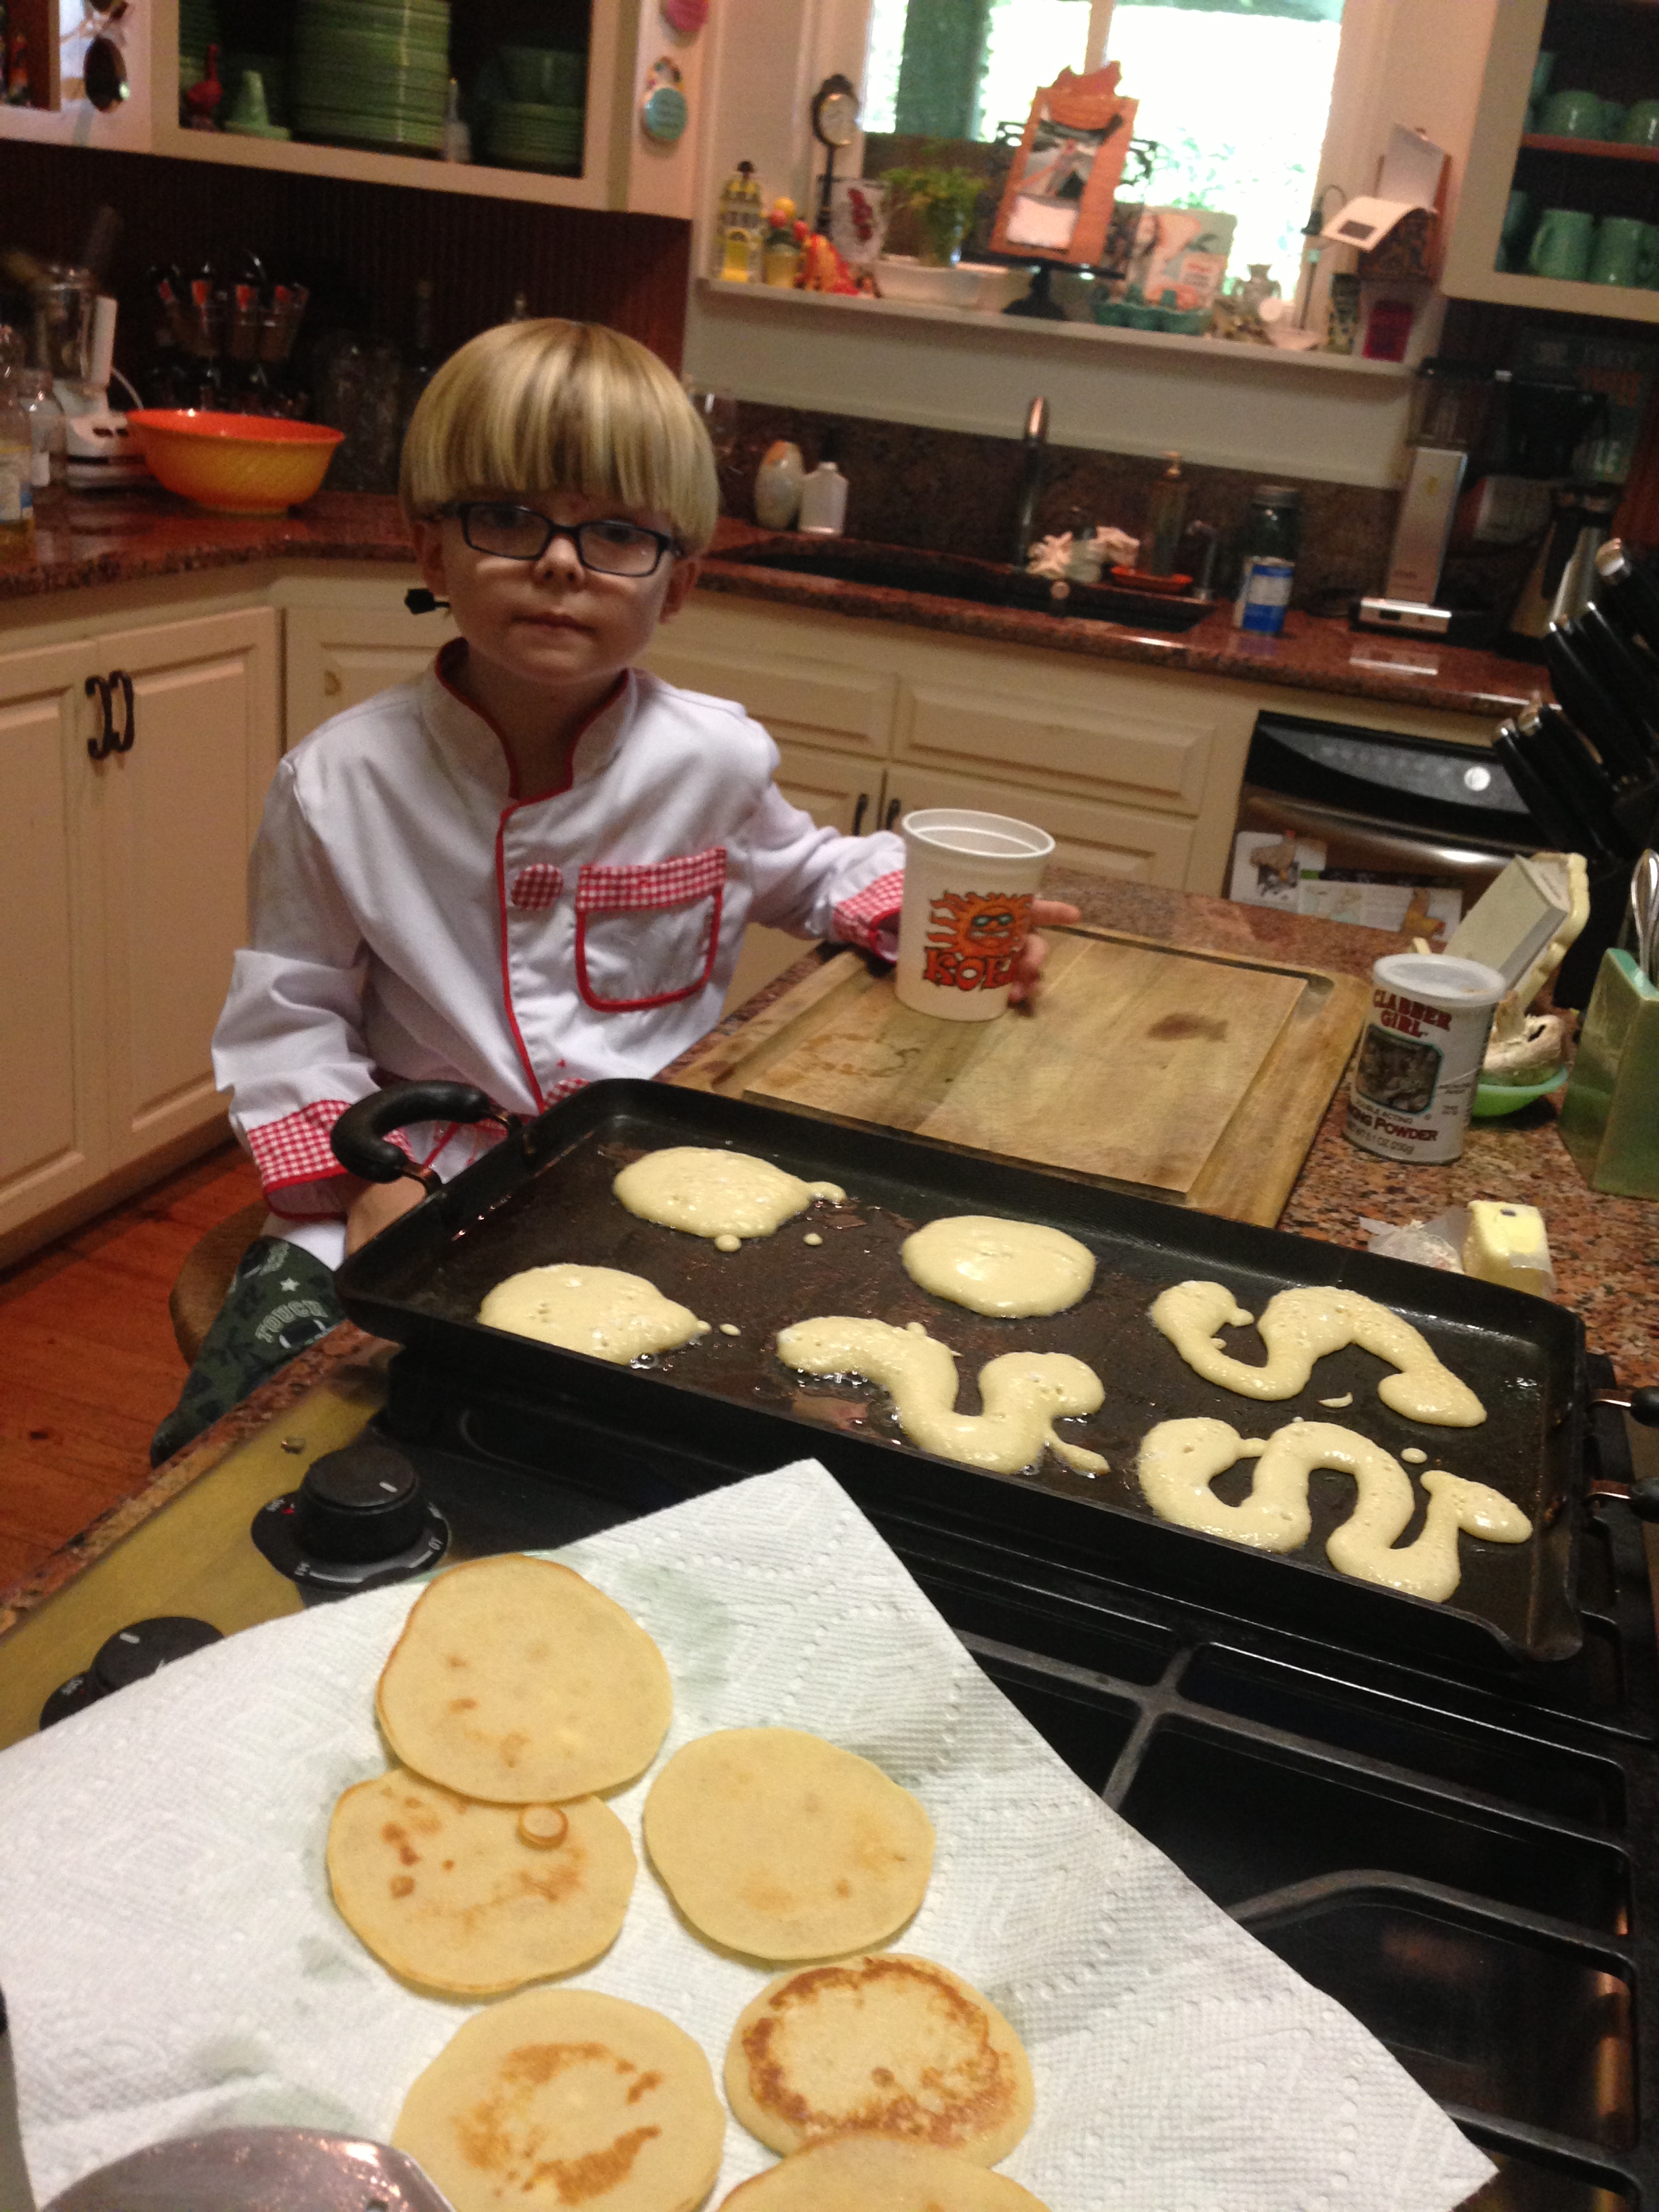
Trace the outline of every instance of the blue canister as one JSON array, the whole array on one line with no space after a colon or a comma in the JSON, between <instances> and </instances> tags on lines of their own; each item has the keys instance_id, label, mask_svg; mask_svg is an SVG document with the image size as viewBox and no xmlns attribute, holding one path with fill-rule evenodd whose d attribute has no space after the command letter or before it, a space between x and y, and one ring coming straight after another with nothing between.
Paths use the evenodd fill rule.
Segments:
<instances>
[{"instance_id":1,"label":"blue canister","mask_svg":"<svg viewBox=\"0 0 1659 2212\"><path fill-rule=\"evenodd\" d=\"M1239 592L1235 611L1235 627L1243 631L1270 635L1281 634L1291 599L1294 570L1293 562L1283 557L1257 554L1247 556L1241 574Z\"/></svg>"}]
</instances>

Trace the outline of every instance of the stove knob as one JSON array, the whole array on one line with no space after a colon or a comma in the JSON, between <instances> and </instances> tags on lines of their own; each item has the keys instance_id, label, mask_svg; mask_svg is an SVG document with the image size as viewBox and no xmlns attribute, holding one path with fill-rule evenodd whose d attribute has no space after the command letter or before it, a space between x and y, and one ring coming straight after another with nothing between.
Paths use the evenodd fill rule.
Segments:
<instances>
[{"instance_id":1,"label":"stove knob","mask_svg":"<svg viewBox=\"0 0 1659 2212\"><path fill-rule=\"evenodd\" d=\"M292 1535L300 1554L319 1561L352 1564L393 1558L419 1544L430 1526L417 1475L406 1456L383 1441L368 1437L318 1458L306 1473L295 1499Z\"/></svg>"},{"instance_id":2,"label":"stove knob","mask_svg":"<svg viewBox=\"0 0 1659 2212\"><path fill-rule=\"evenodd\" d=\"M167 1664L222 1639L222 1632L205 1621L185 1616L162 1616L132 1623L107 1639L94 1657L89 1672L92 1680L106 1692L114 1692L149 1675Z\"/></svg>"}]
</instances>

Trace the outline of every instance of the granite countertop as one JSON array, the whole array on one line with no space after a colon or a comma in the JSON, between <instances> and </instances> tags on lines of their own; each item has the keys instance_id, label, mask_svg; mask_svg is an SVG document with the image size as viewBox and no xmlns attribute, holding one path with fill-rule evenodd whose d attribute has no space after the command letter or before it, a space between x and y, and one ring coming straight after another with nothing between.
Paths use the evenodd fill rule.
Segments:
<instances>
[{"instance_id":1,"label":"granite countertop","mask_svg":"<svg viewBox=\"0 0 1659 2212\"><path fill-rule=\"evenodd\" d=\"M1559 1139L1553 1106L1544 1100L1504 1121L1473 1124L1462 1158L1446 1166L1409 1166L1376 1158L1350 1146L1342 1133L1344 1089L1338 1090L1277 1225L1286 1232L1363 1249L1362 1218L1403 1225L1479 1196L1535 1204L1547 1224L1560 1300L1583 1316L1590 1348L1609 1354L1622 1386L1659 1382L1659 1299L1654 1297L1652 1254L1659 1243L1659 1203L1607 1196L1588 1188ZM1364 978L1378 956L1410 949L1403 936L1157 887L1117 883L1055 868L1045 878L1045 893L1075 902L1086 921L1169 945L1282 959ZM308 1391L356 1376L361 1384L392 1350L347 1322L312 1346L153 1476L146 1486L0 1596L0 1632L29 1613L252 1435L289 1415ZM731 1035L811 971L819 955L809 954L720 1024L715 1035ZM672 1079L691 1054L662 1071Z\"/></svg>"},{"instance_id":2,"label":"granite countertop","mask_svg":"<svg viewBox=\"0 0 1659 2212\"><path fill-rule=\"evenodd\" d=\"M1496 720L1515 711L1542 683L1541 672L1483 651L1351 632L1344 622L1292 612L1279 639L1237 633L1222 607L1181 636L1022 609L999 609L934 595L755 568L741 561L744 550L769 543L807 544L722 517L699 588L864 618L900 622L955 635L1285 687L1401 702ZM396 499L374 494L323 493L291 514L270 519L217 516L157 490L72 497L61 514L39 525L34 562L0 565L0 603L28 600L76 589L273 562L343 561L410 566L413 556Z\"/></svg>"}]
</instances>

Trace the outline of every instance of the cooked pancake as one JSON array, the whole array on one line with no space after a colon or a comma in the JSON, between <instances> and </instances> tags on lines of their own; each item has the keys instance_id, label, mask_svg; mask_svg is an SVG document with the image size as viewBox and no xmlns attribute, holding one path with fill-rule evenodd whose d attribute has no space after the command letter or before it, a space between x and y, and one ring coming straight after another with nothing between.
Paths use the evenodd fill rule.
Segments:
<instances>
[{"instance_id":1,"label":"cooked pancake","mask_svg":"<svg viewBox=\"0 0 1659 2212\"><path fill-rule=\"evenodd\" d=\"M885 1954L809 1969L773 1981L740 2014L727 2053L725 2072L727 2097L738 2120L769 2147L787 2154L823 2138L857 2134L892 2136L951 2152L981 2166L994 2165L1024 2136L1033 2110L1033 2088L1027 2056L1012 2027L986 1998L947 1969L918 1956Z\"/></svg>"},{"instance_id":2,"label":"cooked pancake","mask_svg":"<svg viewBox=\"0 0 1659 2212\"><path fill-rule=\"evenodd\" d=\"M347 1790L335 1807L327 1844L327 1869L336 1905L359 1938L392 1971L426 1986L459 1995L491 1996L586 1965L610 1946L623 1924L635 1873L634 1850L623 1824L599 1799L581 1798L564 1807L493 1805L456 1796L403 1767Z\"/></svg>"},{"instance_id":3,"label":"cooked pancake","mask_svg":"<svg viewBox=\"0 0 1659 2212\"><path fill-rule=\"evenodd\" d=\"M393 2145L412 2155L459 2212L690 2212L712 2186L720 2162L725 2121L708 2062L693 2039L659 2012L588 1990L527 1991L478 2012L465 2022L410 2087L392 2133Z\"/></svg>"},{"instance_id":4,"label":"cooked pancake","mask_svg":"<svg viewBox=\"0 0 1659 2212\"><path fill-rule=\"evenodd\" d=\"M477 1318L487 1325L620 1364L685 1345L709 1331L710 1325L664 1294L643 1277L606 1267L558 1264L526 1269L507 1279L488 1293Z\"/></svg>"},{"instance_id":5,"label":"cooked pancake","mask_svg":"<svg viewBox=\"0 0 1659 2212\"><path fill-rule=\"evenodd\" d=\"M1089 1291L1095 1272L1095 1256L1074 1237L1045 1224L989 1217L963 1216L939 1218L908 1237L901 1247L901 1261L921 1289L982 1315L1011 1317L1047 1316L1074 1306Z\"/></svg>"},{"instance_id":6,"label":"cooked pancake","mask_svg":"<svg viewBox=\"0 0 1659 2212\"><path fill-rule=\"evenodd\" d=\"M757 1157L719 1149L676 1146L649 1152L623 1169L613 1181L613 1194L629 1211L654 1224L708 1239L728 1240L727 1249L744 1238L769 1236L820 1197L839 1201L846 1196L840 1186L823 1182L806 1182Z\"/></svg>"},{"instance_id":7,"label":"cooked pancake","mask_svg":"<svg viewBox=\"0 0 1659 2212\"><path fill-rule=\"evenodd\" d=\"M885 2137L852 2136L811 2145L739 2186L723 2200L719 2212L1048 2212L1041 2201L1012 2180L957 2156L917 2143Z\"/></svg>"},{"instance_id":8,"label":"cooked pancake","mask_svg":"<svg viewBox=\"0 0 1659 2212\"><path fill-rule=\"evenodd\" d=\"M657 1753L672 1715L672 1688L662 1654L623 1609L570 1569L519 1554L505 1554L457 1566L439 1576L416 1603L378 1681L377 1715L395 1753L404 1765L463 1796L520 1804L555 1802L600 1792L638 1776Z\"/></svg>"},{"instance_id":9,"label":"cooked pancake","mask_svg":"<svg viewBox=\"0 0 1659 2212\"><path fill-rule=\"evenodd\" d=\"M779 1728L726 1729L696 1740L678 1750L653 1783L642 1814L645 1844L675 1903L694 1926L719 1944L769 1961L830 1958L869 1948L899 1929L918 1908L927 1885L933 1850L933 1829L919 1802L868 1760L804 1731Z\"/></svg>"}]
</instances>

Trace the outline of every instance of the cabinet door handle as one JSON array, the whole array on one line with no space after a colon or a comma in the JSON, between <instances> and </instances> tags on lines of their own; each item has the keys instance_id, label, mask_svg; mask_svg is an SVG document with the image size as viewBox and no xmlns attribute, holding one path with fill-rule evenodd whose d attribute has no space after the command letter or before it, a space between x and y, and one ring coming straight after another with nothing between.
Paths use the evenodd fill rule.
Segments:
<instances>
[{"instance_id":1,"label":"cabinet door handle","mask_svg":"<svg viewBox=\"0 0 1659 2212\"><path fill-rule=\"evenodd\" d=\"M896 795L889 800L882 818L882 828L886 830L892 830L902 810L902 800Z\"/></svg>"},{"instance_id":2,"label":"cabinet door handle","mask_svg":"<svg viewBox=\"0 0 1659 2212\"><path fill-rule=\"evenodd\" d=\"M115 748L115 738L112 721L110 680L101 676L93 675L85 678L84 693L89 698L96 697L100 701L100 726L98 733L86 741L88 757L95 762L103 760Z\"/></svg>"},{"instance_id":3,"label":"cabinet door handle","mask_svg":"<svg viewBox=\"0 0 1659 2212\"><path fill-rule=\"evenodd\" d=\"M113 749L119 753L128 753L132 750L136 737L136 708L133 681L130 674L124 671L112 671L108 681L112 687L119 684L124 704L124 724L122 734L113 739Z\"/></svg>"},{"instance_id":4,"label":"cabinet door handle","mask_svg":"<svg viewBox=\"0 0 1659 2212\"><path fill-rule=\"evenodd\" d=\"M869 802L869 793L861 791L858 795L852 822L850 835L855 837L862 834L864 820Z\"/></svg>"}]
</instances>

